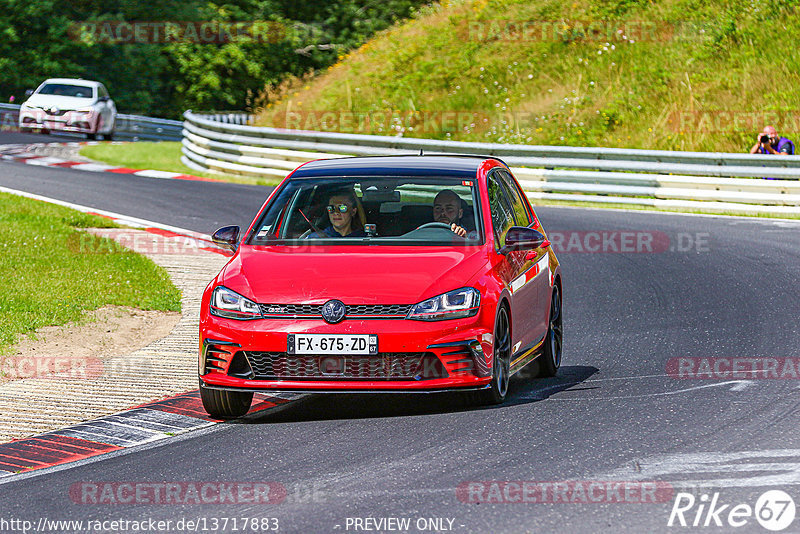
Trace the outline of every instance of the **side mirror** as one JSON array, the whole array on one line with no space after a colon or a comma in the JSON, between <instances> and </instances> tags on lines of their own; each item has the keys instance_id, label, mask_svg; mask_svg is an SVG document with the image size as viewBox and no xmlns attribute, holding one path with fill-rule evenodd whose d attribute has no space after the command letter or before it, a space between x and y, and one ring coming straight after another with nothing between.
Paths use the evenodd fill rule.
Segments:
<instances>
[{"instance_id":1,"label":"side mirror","mask_svg":"<svg viewBox=\"0 0 800 534\"><path fill-rule=\"evenodd\" d=\"M97 99L98 101L99 102L107 102L111 99L107 96L101 96Z\"/></svg>"},{"instance_id":2,"label":"side mirror","mask_svg":"<svg viewBox=\"0 0 800 534\"><path fill-rule=\"evenodd\" d=\"M532 228L526 227L520 227L514 226L509 229L506 235L505 246L499 251L502 255L513 251L528 250L533 250L542 246L546 243L549 244L542 233Z\"/></svg>"},{"instance_id":3,"label":"side mirror","mask_svg":"<svg viewBox=\"0 0 800 534\"><path fill-rule=\"evenodd\" d=\"M216 230L212 236L212 241L217 244L229 249L235 252L238 247L240 227L238 226L226 226Z\"/></svg>"},{"instance_id":4,"label":"side mirror","mask_svg":"<svg viewBox=\"0 0 800 534\"><path fill-rule=\"evenodd\" d=\"M28 97L30 97L34 92L34 90L32 89L27 89L25 92L25 96Z\"/></svg>"}]
</instances>

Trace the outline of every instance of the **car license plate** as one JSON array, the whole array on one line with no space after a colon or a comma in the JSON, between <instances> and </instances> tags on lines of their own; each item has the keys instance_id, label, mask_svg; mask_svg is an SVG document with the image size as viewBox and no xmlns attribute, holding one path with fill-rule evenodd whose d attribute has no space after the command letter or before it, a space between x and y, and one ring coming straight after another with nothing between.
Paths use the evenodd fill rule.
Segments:
<instances>
[{"instance_id":1,"label":"car license plate","mask_svg":"<svg viewBox=\"0 0 800 534\"><path fill-rule=\"evenodd\" d=\"M315 334L288 334L287 343L287 354L324 354L347 355L373 355L378 353L378 335L337 335Z\"/></svg>"}]
</instances>

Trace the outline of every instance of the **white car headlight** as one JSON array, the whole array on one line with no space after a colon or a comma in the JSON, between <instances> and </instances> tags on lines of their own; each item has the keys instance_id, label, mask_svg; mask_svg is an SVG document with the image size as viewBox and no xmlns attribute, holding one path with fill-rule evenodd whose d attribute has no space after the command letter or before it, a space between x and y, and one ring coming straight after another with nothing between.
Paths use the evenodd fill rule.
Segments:
<instances>
[{"instance_id":1,"label":"white car headlight","mask_svg":"<svg viewBox=\"0 0 800 534\"><path fill-rule=\"evenodd\" d=\"M423 301L413 306L406 319L429 321L435 321L468 317L476 315L478 311L480 302L480 294L475 288L467 287L454 290Z\"/></svg>"},{"instance_id":2,"label":"white car headlight","mask_svg":"<svg viewBox=\"0 0 800 534\"><path fill-rule=\"evenodd\" d=\"M242 320L249 320L262 318L259 307L256 303L229 289L222 286L217 286L212 293L209 312L213 315L221 317Z\"/></svg>"}]
</instances>

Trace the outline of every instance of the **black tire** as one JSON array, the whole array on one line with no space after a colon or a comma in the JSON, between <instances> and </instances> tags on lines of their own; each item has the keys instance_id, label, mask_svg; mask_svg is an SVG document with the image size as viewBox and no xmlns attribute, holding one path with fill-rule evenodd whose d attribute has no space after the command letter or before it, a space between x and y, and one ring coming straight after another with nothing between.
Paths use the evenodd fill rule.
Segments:
<instances>
[{"instance_id":1,"label":"black tire","mask_svg":"<svg viewBox=\"0 0 800 534\"><path fill-rule=\"evenodd\" d=\"M43 128L39 130L40 133L44 135L48 135L50 134L50 130L45 128Z\"/></svg>"},{"instance_id":2,"label":"black tire","mask_svg":"<svg viewBox=\"0 0 800 534\"><path fill-rule=\"evenodd\" d=\"M544 377L551 377L556 375L557 371L561 364L563 344L563 332L562 301L558 284L554 285L551 300L551 306L547 333L544 342L544 349L539 367L539 376Z\"/></svg>"},{"instance_id":3,"label":"black tire","mask_svg":"<svg viewBox=\"0 0 800 534\"><path fill-rule=\"evenodd\" d=\"M103 135L103 139L106 141L112 141L114 136L114 132L113 131Z\"/></svg>"},{"instance_id":4,"label":"black tire","mask_svg":"<svg viewBox=\"0 0 800 534\"><path fill-rule=\"evenodd\" d=\"M95 133L87 133L86 135L88 140L96 140L97 136Z\"/></svg>"},{"instance_id":5,"label":"black tire","mask_svg":"<svg viewBox=\"0 0 800 534\"><path fill-rule=\"evenodd\" d=\"M204 387L201 383L199 389L203 407L210 416L215 418L226 419L239 417L247 413L251 405L253 394L252 392L243 392L209 389Z\"/></svg>"},{"instance_id":6,"label":"black tire","mask_svg":"<svg viewBox=\"0 0 800 534\"><path fill-rule=\"evenodd\" d=\"M507 395L510 378L511 336L510 323L506 306L501 306L497 315L494 333L494 342L492 376L489 389L477 391L476 401L479 405L496 405L504 402Z\"/></svg>"}]
</instances>

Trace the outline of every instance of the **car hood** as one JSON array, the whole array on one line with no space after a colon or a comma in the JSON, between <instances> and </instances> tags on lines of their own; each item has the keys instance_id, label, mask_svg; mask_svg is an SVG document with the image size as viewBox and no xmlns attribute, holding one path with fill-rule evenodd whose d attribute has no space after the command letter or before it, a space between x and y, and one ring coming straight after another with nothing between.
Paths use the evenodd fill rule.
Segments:
<instances>
[{"instance_id":1,"label":"car hood","mask_svg":"<svg viewBox=\"0 0 800 534\"><path fill-rule=\"evenodd\" d=\"M218 276L218 281L227 287L259 303L289 304L293 303L318 304L334 298L349 304L412 304L447 291L468 285L471 278L489 261L483 247L415 247L412 253L407 248L331 246L315 246L313 251L297 252L297 247L258 247L244 246Z\"/></svg>"},{"instance_id":2,"label":"car hood","mask_svg":"<svg viewBox=\"0 0 800 534\"><path fill-rule=\"evenodd\" d=\"M80 98L58 95L33 95L23 104L33 107L44 107L49 108L54 106L64 110L72 110L92 106L94 100L90 98Z\"/></svg>"}]
</instances>

